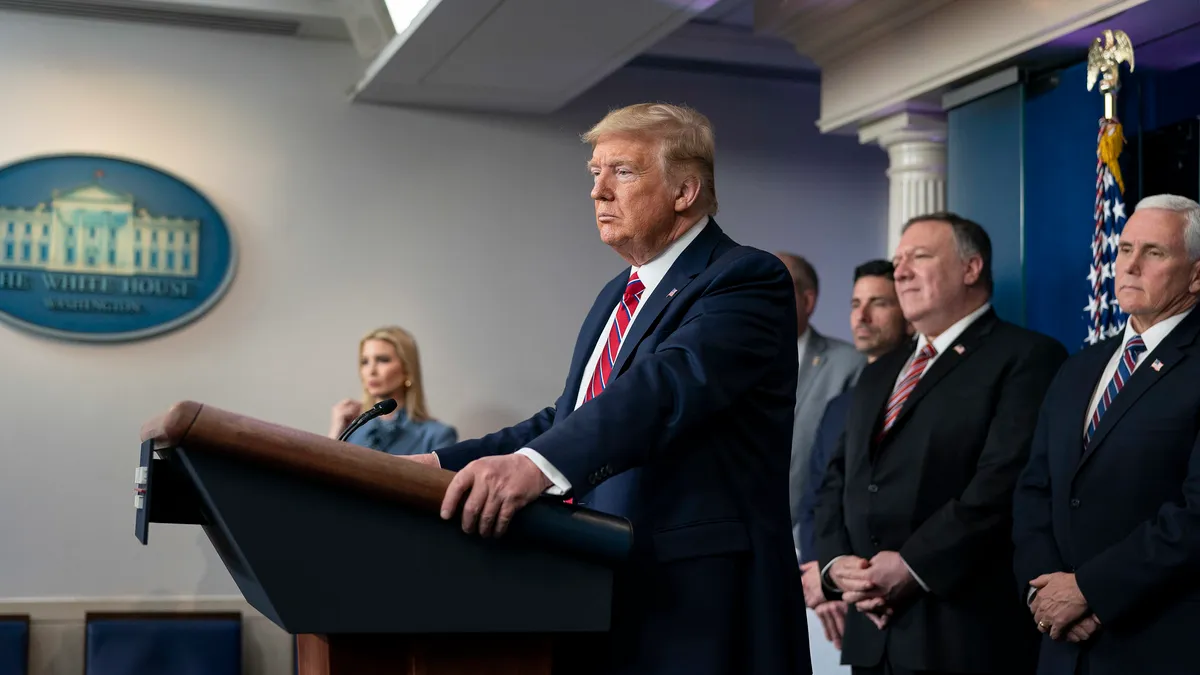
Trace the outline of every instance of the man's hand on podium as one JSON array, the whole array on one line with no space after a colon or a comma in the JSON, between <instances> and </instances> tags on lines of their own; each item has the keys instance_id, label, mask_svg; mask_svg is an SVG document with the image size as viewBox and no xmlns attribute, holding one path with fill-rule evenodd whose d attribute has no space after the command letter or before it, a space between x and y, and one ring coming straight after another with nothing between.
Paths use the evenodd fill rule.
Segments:
<instances>
[{"instance_id":1,"label":"man's hand on podium","mask_svg":"<svg viewBox=\"0 0 1200 675\"><path fill-rule=\"evenodd\" d=\"M462 502L462 530L470 535L477 528L482 537L503 536L516 512L542 494L552 483L529 458L521 453L480 458L470 463L455 475L445 494L441 509L441 517L446 520L451 519Z\"/></svg>"}]
</instances>

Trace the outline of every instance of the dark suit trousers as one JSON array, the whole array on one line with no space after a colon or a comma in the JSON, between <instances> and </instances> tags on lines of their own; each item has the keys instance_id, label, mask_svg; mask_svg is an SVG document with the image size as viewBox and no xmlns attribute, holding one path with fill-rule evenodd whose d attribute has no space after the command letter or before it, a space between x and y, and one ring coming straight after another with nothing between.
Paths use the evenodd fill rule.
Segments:
<instances>
[{"instance_id":1,"label":"dark suit trousers","mask_svg":"<svg viewBox=\"0 0 1200 675\"><path fill-rule=\"evenodd\" d=\"M685 559L653 566L640 573L618 577L613 610L613 631L602 637L571 640L556 653L554 675L739 675L745 671L746 656L744 590L748 576L748 557L744 554Z\"/></svg>"}]
</instances>

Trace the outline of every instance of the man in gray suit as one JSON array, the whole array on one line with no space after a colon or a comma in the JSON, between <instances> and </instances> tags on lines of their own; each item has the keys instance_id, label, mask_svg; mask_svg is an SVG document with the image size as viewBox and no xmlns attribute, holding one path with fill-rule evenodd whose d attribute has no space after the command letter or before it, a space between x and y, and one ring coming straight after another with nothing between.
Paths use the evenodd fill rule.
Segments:
<instances>
[{"instance_id":1,"label":"man in gray suit","mask_svg":"<svg viewBox=\"0 0 1200 675\"><path fill-rule=\"evenodd\" d=\"M801 256L782 252L776 254L788 268L795 286L798 328L799 372L789 477L789 493L795 546L799 555L801 540L798 526L802 497L811 486L807 485L809 460L816 431L828 402L854 384L866 361L866 357L848 342L821 335L809 323L819 296L819 279L813 266Z\"/></svg>"}]
</instances>

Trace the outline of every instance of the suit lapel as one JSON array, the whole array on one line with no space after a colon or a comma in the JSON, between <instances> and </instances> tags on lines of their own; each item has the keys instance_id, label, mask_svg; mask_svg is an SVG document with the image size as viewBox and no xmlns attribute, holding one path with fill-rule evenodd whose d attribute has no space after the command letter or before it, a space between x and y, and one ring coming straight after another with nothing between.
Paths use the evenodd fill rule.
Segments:
<instances>
[{"instance_id":1,"label":"suit lapel","mask_svg":"<svg viewBox=\"0 0 1200 675\"><path fill-rule=\"evenodd\" d=\"M827 342L825 338L813 329L810 328L809 342L805 354L804 362L800 363L796 396L796 409L800 410L806 397L812 388L816 376L824 362L824 353L827 347Z\"/></svg>"},{"instance_id":2,"label":"suit lapel","mask_svg":"<svg viewBox=\"0 0 1200 675\"><path fill-rule=\"evenodd\" d=\"M1200 312L1194 311L1178 326L1151 352L1144 354L1135 371L1107 409L1080 460L1080 467L1091 457L1107 435L1143 394L1188 356L1182 348L1193 343L1200 328ZM1089 392L1089 400L1094 391L1094 387ZM1091 409L1084 414L1091 414Z\"/></svg>"},{"instance_id":3,"label":"suit lapel","mask_svg":"<svg viewBox=\"0 0 1200 675\"><path fill-rule=\"evenodd\" d=\"M994 311L990 309L968 326L959 337L946 351L938 356L936 360L924 374L905 402L889 435L893 434L915 407L937 384L960 364L972 356L978 349L982 341L993 328L998 320Z\"/></svg>"},{"instance_id":4,"label":"suit lapel","mask_svg":"<svg viewBox=\"0 0 1200 675\"><path fill-rule=\"evenodd\" d=\"M866 449L870 449L881 427L887 402L901 373L915 349L915 341L910 341L907 349L898 349L884 356L879 364L880 379L867 388L861 380L858 387L868 390L864 397L865 410L869 416L865 429L866 433L861 436ZM868 456L874 454L868 452Z\"/></svg>"},{"instance_id":5,"label":"suit lapel","mask_svg":"<svg viewBox=\"0 0 1200 675\"><path fill-rule=\"evenodd\" d=\"M639 311L621 345L619 353L613 366L611 378L618 377L637 346L657 322L659 317L673 299L698 275L708 266L715 248L723 240L729 241L711 218L704 229L679 256L648 298L643 298L644 305Z\"/></svg>"},{"instance_id":6,"label":"suit lapel","mask_svg":"<svg viewBox=\"0 0 1200 675\"><path fill-rule=\"evenodd\" d=\"M1072 463L1078 464L1084 451L1083 442L1084 429L1091 412L1090 405L1091 399L1115 350L1120 349L1122 340L1111 340L1107 347L1089 352L1089 362L1081 367L1082 373L1075 386L1082 394L1071 401L1065 418L1072 421L1066 428L1073 432L1070 440L1063 440L1063 447L1070 448Z\"/></svg>"},{"instance_id":7,"label":"suit lapel","mask_svg":"<svg viewBox=\"0 0 1200 675\"><path fill-rule=\"evenodd\" d=\"M629 271L627 270L610 281L604 288L582 326L572 359L567 386L567 400L572 404L569 409L556 411L559 420L573 412L573 404L577 400L585 370L593 364L589 362L602 333L609 330L611 316L613 309L622 298L629 276Z\"/></svg>"}]
</instances>

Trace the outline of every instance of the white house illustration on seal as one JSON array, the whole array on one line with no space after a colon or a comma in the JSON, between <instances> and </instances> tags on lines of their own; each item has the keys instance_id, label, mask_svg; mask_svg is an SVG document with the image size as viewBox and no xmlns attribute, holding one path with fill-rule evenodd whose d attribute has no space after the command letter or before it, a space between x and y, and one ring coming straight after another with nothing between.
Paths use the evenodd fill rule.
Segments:
<instances>
[{"instance_id":1,"label":"white house illustration on seal","mask_svg":"<svg viewBox=\"0 0 1200 675\"><path fill-rule=\"evenodd\" d=\"M135 212L133 195L118 193L95 183L61 193L54 191L49 209L43 203L32 209L0 207L0 266L39 269L50 271L121 275L147 275L185 277L197 277L200 225L198 220L149 215L145 209Z\"/></svg>"}]
</instances>

